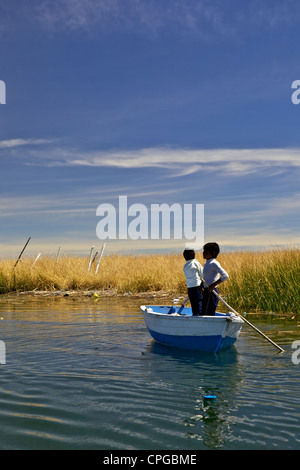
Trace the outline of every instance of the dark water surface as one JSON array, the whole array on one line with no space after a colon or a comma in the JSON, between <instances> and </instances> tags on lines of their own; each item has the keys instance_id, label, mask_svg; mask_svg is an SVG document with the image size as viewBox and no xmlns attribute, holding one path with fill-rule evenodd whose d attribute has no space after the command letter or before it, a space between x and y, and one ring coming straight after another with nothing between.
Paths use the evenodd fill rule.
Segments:
<instances>
[{"instance_id":1,"label":"dark water surface","mask_svg":"<svg viewBox=\"0 0 300 470\"><path fill-rule=\"evenodd\" d=\"M242 449L300 449L300 366L292 363L292 341L300 339L300 324L295 320L290 322L277 320L267 323L255 320L255 324L287 351L279 355L276 349L246 325L235 347L218 355L211 355L173 350L154 343L149 336L139 310L140 301L132 299L100 300L95 303L94 299L6 297L0 298L0 338L6 345L6 363L0 366L0 449L163 450ZM218 399L211 404L203 399L204 394L214 394Z\"/></svg>"}]
</instances>

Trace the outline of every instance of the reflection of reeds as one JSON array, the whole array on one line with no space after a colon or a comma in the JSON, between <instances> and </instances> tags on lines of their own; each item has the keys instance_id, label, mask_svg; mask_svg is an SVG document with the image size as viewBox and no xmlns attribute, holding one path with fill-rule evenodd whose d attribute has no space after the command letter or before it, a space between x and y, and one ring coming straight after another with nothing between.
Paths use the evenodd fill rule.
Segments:
<instances>
[{"instance_id":1,"label":"reflection of reeds","mask_svg":"<svg viewBox=\"0 0 300 470\"><path fill-rule=\"evenodd\" d=\"M78 257L61 257L57 263L55 258L42 257L33 265L34 259L24 257L14 270L14 260L0 260L0 294L15 291L50 290L110 290L120 293L132 292L163 291L172 295L186 294L186 286L183 271L184 257L180 254L169 255L144 255L134 256L116 255L104 256L101 262L98 273L95 275L95 263L90 272L87 271L89 259ZM266 311L299 313L299 268L300 250L292 249L258 252L236 252L219 255L218 259L224 268L228 271L230 278L220 286L220 292L227 302L236 309L241 311ZM203 265L202 255L197 257Z\"/></svg>"}]
</instances>

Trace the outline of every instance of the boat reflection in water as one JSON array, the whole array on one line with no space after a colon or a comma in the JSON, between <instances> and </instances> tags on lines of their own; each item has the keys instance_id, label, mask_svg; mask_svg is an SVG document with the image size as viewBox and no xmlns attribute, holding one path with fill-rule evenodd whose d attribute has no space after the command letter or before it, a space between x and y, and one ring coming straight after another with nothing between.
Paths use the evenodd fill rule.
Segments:
<instances>
[{"instance_id":1,"label":"boat reflection in water","mask_svg":"<svg viewBox=\"0 0 300 470\"><path fill-rule=\"evenodd\" d=\"M144 372L147 372L148 380L165 391L172 391L168 399L173 405L169 403L169 410L177 410L176 415L168 418L174 422L179 421L186 427L186 437L194 442L190 448L222 448L232 434L238 412L235 397L239 392L243 378L244 367L239 361L239 356L235 346L217 354L174 348L160 344L152 339L148 347L144 353ZM206 400L205 395L214 395L216 400ZM177 389L177 395L173 395Z\"/></svg>"}]
</instances>

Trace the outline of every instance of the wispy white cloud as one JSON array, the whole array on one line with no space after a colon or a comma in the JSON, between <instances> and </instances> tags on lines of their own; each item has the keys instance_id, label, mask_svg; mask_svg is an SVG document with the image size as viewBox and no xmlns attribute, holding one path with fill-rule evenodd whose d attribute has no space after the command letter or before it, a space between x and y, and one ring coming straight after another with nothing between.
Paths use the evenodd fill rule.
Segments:
<instances>
[{"instance_id":1,"label":"wispy white cloud","mask_svg":"<svg viewBox=\"0 0 300 470\"><path fill-rule=\"evenodd\" d=\"M99 204L105 202L118 205L118 195L125 194L129 199L129 204L139 202L144 204L168 202L186 202L186 193L199 198L196 202L205 204L205 237L213 239L218 233L218 240L223 247L252 247L294 245L300 244L297 216L300 209L300 195L293 185L289 190L287 178L279 189L274 188L270 191L262 187L243 191L239 178L248 174L262 176L262 171L267 171L267 175L292 168L294 176L300 165L300 149L225 149L203 150L156 148L149 148L128 152L83 152L64 149L58 165L73 166L87 165L92 168L104 166L112 166L116 169L148 168L150 166L160 169L167 168L163 175L164 184L151 177L147 183L132 185L126 180L120 184L118 179L111 179L108 185L89 185L77 192L72 188L57 187L55 192L49 190L40 194L2 194L0 200L0 212L1 224L4 229L12 223L30 220L32 235L39 233L40 227L46 222L47 227L55 227L55 233L44 233L43 242L53 246L62 242L67 226L69 236L73 244L84 245L88 237L95 237L95 229L97 221L96 209ZM30 158L41 165L56 165L59 154L58 148L45 145L38 148L17 146L12 148L24 158ZM213 180L205 174L199 188L198 178L183 180L186 184L174 184L173 180L166 180L165 175L187 175L200 170L204 172L212 172ZM224 176L236 176L237 191L229 185L225 191ZM150 248L158 249L162 247L160 243L149 242L149 246L140 246L145 249ZM215 186L223 185L218 194L211 190L211 180ZM126 242L123 248L114 244L114 249L130 249L131 245ZM166 244L165 249L176 249L175 245ZM0 152L9 152L10 147L5 146ZM137 250L136 243L131 249ZM261 182L271 181L263 178Z\"/></svg>"},{"instance_id":2,"label":"wispy white cloud","mask_svg":"<svg viewBox=\"0 0 300 470\"><path fill-rule=\"evenodd\" d=\"M253 28L273 29L277 27L296 24L300 22L300 8L298 0L292 0L285 2L275 0L271 3L267 0L253 1L248 3L231 0L188 0L184 1L178 0L117 0L44 0L38 4L37 19L44 25L50 28L65 28L73 30L84 30L90 32L92 28L104 31L110 31L116 26L119 31L131 29L147 34L156 35L169 29L175 29L178 34L193 35L206 41L216 41L220 37L228 39L242 37L248 32L253 32Z\"/></svg>"},{"instance_id":3,"label":"wispy white cloud","mask_svg":"<svg viewBox=\"0 0 300 470\"><path fill-rule=\"evenodd\" d=\"M146 201L151 201L156 200L159 191L159 199L176 196L178 192L177 188L160 189L160 184L155 184L141 187L143 188L137 188L129 186L112 185L108 187L104 187L94 186L83 189L78 194L73 190L61 190L56 193L32 194L19 196L5 195L0 196L0 218L11 217L18 217L25 214L31 217L35 215L51 215L56 218L78 215L95 216L97 207L102 201L118 204L118 196L122 194L128 196L131 201L141 200Z\"/></svg>"},{"instance_id":4,"label":"wispy white cloud","mask_svg":"<svg viewBox=\"0 0 300 470\"><path fill-rule=\"evenodd\" d=\"M110 19L110 21L119 18L122 10L121 3L117 0L111 0L108 2L105 0L44 0L38 3L36 10L36 18L44 25L50 28L64 27L70 29L86 29L99 22L104 22Z\"/></svg>"},{"instance_id":5,"label":"wispy white cloud","mask_svg":"<svg viewBox=\"0 0 300 470\"><path fill-rule=\"evenodd\" d=\"M222 199L218 198L210 202L210 211L218 214L218 222L221 226L224 223L228 224L229 219L235 227L240 223L246 222L248 227L251 224L256 227L264 227L266 220L276 220L283 217L287 218L295 216L300 210L300 192L287 195L274 194L268 193L248 195L246 197L238 196L223 197Z\"/></svg>"},{"instance_id":6,"label":"wispy white cloud","mask_svg":"<svg viewBox=\"0 0 300 470\"><path fill-rule=\"evenodd\" d=\"M293 198L277 195L269 196L267 194L263 197L259 196L247 197L229 197L212 201L209 205L209 211L214 221L209 221L205 214L205 240L214 239L218 232L218 240L223 250L227 247L244 248L270 248L278 246L299 246L300 242L299 231L296 226L287 224L280 226L277 222L283 217L293 220L299 211L300 205L300 195L296 194ZM5 197L0 199L0 212L1 222L3 226L10 220L25 216L31 220L34 249L45 252L50 249L57 249L58 245L64 244L65 249L71 250L88 249L89 243L96 242L99 246L101 241L96 239L95 229L97 220L96 215L96 206L100 202L97 188L91 188L85 194L75 195L70 194L44 195L21 197ZM108 250L164 249L182 249L182 242L176 241L128 241L108 241ZM36 230L36 223L40 223L46 218L56 224L56 234L48 233L39 239ZM149 191L137 193L141 197L155 197L156 193ZM0 246L0 251L7 251L12 240L8 240L7 244ZM101 196L110 198L111 189L104 189ZM69 224L67 233L65 233L65 223ZM166 194L159 194L161 202Z\"/></svg>"},{"instance_id":7,"label":"wispy white cloud","mask_svg":"<svg viewBox=\"0 0 300 470\"><path fill-rule=\"evenodd\" d=\"M208 22L214 24L216 21L216 10L208 0L187 0L185 3L177 0L166 0L163 2L155 0L108 0L64 0L43 0L38 6L36 10L36 17L43 25L49 28L60 28L88 30L94 26L100 26L106 30L110 30L116 26L122 30L132 28L146 32L156 32L165 28L173 24L186 28L194 30L198 29L200 21Z\"/></svg>"},{"instance_id":8,"label":"wispy white cloud","mask_svg":"<svg viewBox=\"0 0 300 470\"><path fill-rule=\"evenodd\" d=\"M300 244L300 238L298 232L291 233L290 231L285 231L279 227L275 232L273 227L264 227L264 230L258 230L254 227L249 229L248 227L243 229L239 227L235 230L228 228L222 228L218 241L221 247L225 249L231 248L232 249L238 249L260 250L284 248L299 248Z\"/></svg>"},{"instance_id":9,"label":"wispy white cloud","mask_svg":"<svg viewBox=\"0 0 300 470\"><path fill-rule=\"evenodd\" d=\"M42 27L52 30L81 30L89 33L92 29L102 32L111 32L116 26L119 31L128 29L142 32L144 34L156 34L169 28L176 28L177 32L187 34L191 33L203 38L213 40L217 37L236 37L237 33L242 34L253 29L253 27L274 28L283 25L297 24L300 19L300 6L298 0L291 0L284 2L277 0L254 0L250 2L238 2L234 0L184 0L117 0L33 0L29 2L25 0L19 0L17 9L11 2L2 2L1 8L0 31L16 18L38 22Z\"/></svg>"},{"instance_id":10,"label":"wispy white cloud","mask_svg":"<svg viewBox=\"0 0 300 470\"><path fill-rule=\"evenodd\" d=\"M300 168L300 148L264 148L242 149L219 148L213 149L198 149L163 147L154 147L126 150L103 150L95 151L72 148L67 145L63 146L57 146L57 140L37 139L29 138L25 139L16 138L14 139L0 141L0 155L9 155L22 158L24 164L48 167L68 166L73 167L110 167L124 169L163 168L170 170L169 176L184 176L201 171L208 172L220 172L224 175L236 176L249 175L265 171L273 175L279 174L289 168ZM26 146L26 153L22 150Z\"/></svg>"},{"instance_id":11,"label":"wispy white cloud","mask_svg":"<svg viewBox=\"0 0 300 470\"><path fill-rule=\"evenodd\" d=\"M16 139L2 140L0 142L0 149L10 149L22 146L33 145L39 145L53 142L53 141L45 139L38 139L28 138L30 139L14 138Z\"/></svg>"},{"instance_id":12,"label":"wispy white cloud","mask_svg":"<svg viewBox=\"0 0 300 470\"><path fill-rule=\"evenodd\" d=\"M257 173L264 170L269 170L273 174L277 174L291 167L300 168L300 149L269 149L198 149L176 148L147 148L131 150L101 151L85 151L52 146L38 149L31 148L26 154L28 164L53 167L60 166L113 167L123 169L146 168L167 168L175 171L171 175L182 176L201 171L220 171L225 175L237 176Z\"/></svg>"}]
</instances>

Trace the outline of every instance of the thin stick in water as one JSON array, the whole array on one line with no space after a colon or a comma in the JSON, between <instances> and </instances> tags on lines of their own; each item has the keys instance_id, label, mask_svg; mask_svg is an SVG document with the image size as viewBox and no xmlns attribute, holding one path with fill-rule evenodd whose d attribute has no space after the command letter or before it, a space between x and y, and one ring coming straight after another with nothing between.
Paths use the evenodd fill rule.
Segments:
<instances>
[{"instance_id":1,"label":"thin stick in water","mask_svg":"<svg viewBox=\"0 0 300 470\"><path fill-rule=\"evenodd\" d=\"M14 268L15 268L20 260L22 255L28 244L31 238L32 237L29 237L20 254L14 266Z\"/></svg>"},{"instance_id":2,"label":"thin stick in water","mask_svg":"<svg viewBox=\"0 0 300 470\"><path fill-rule=\"evenodd\" d=\"M91 248L90 253L90 255L88 267L88 272L89 272L91 267L92 261L92 257L94 249L94 244Z\"/></svg>"},{"instance_id":3,"label":"thin stick in water","mask_svg":"<svg viewBox=\"0 0 300 470\"><path fill-rule=\"evenodd\" d=\"M56 263L55 263L56 265L58 261L60 256L61 251L61 247L59 247L58 250L56 258Z\"/></svg>"},{"instance_id":4,"label":"thin stick in water","mask_svg":"<svg viewBox=\"0 0 300 470\"><path fill-rule=\"evenodd\" d=\"M100 254L99 257L96 268L95 273L96 274L97 274L100 262L103 255L103 254L105 247L105 245L107 244L103 243L102 249Z\"/></svg>"},{"instance_id":5,"label":"thin stick in water","mask_svg":"<svg viewBox=\"0 0 300 470\"><path fill-rule=\"evenodd\" d=\"M39 253L36 258L32 265L32 268L36 263L39 258L40 258L41 254L42 253Z\"/></svg>"}]
</instances>

